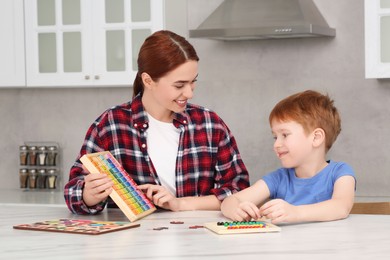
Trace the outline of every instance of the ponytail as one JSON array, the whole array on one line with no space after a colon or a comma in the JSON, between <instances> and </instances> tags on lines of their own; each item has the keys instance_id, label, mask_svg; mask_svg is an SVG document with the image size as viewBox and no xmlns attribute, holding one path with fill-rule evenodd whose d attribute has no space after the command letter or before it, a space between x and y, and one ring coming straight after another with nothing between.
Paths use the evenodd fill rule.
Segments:
<instances>
[{"instance_id":1,"label":"ponytail","mask_svg":"<svg viewBox=\"0 0 390 260\"><path fill-rule=\"evenodd\" d=\"M142 96L143 90L143 84L141 76L140 76L138 72L137 74L133 84L133 98L139 94L140 92Z\"/></svg>"}]
</instances>

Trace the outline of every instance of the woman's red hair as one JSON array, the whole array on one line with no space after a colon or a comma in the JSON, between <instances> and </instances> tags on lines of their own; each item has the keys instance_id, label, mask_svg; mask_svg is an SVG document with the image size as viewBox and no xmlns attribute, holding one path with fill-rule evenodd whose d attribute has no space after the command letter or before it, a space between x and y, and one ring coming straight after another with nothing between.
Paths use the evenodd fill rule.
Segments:
<instances>
[{"instance_id":1,"label":"woman's red hair","mask_svg":"<svg viewBox=\"0 0 390 260\"><path fill-rule=\"evenodd\" d=\"M133 88L133 97L143 92L143 86L141 74L145 72L155 81L157 80L184 63L190 60L200 61L194 48L185 38L167 30L162 30L154 33L146 39L140 49L137 62L138 66L138 72L134 81Z\"/></svg>"}]
</instances>

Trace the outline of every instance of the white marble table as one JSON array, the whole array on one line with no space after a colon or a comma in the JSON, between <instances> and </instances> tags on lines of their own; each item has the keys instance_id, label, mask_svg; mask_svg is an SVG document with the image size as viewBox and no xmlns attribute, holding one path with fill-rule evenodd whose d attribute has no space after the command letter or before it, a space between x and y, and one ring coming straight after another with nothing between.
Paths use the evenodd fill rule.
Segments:
<instances>
[{"instance_id":1,"label":"white marble table","mask_svg":"<svg viewBox=\"0 0 390 260\"><path fill-rule=\"evenodd\" d=\"M241 259L313 259L325 259L329 260L342 259L389 259L390 253L390 216L366 215L352 215L347 219L339 221L320 223L312 223L292 225L282 225L281 233L228 235L217 235L205 229L188 229L193 225L201 225L206 222L224 220L220 212L214 211L179 212L156 212L138 221L141 227L96 236L20 230L12 229L13 225L60 218L78 218L117 221L126 221L125 216L117 209L105 210L102 214L95 216L82 216L72 215L65 206L57 205L53 206L43 205L10 204L0 203L1 208L0 219L0 259ZM158 231L152 229L166 225L169 229ZM178 225L169 224L174 220L185 222Z\"/></svg>"}]
</instances>

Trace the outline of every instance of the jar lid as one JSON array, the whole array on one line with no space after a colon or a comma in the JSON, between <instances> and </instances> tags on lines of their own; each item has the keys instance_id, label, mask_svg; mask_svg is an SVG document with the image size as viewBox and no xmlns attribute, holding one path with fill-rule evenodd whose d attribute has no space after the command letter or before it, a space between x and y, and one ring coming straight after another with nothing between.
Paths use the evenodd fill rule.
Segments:
<instances>
[{"instance_id":1,"label":"jar lid","mask_svg":"<svg viewBox=\"0 0 390 260\"><path fill-rule=\"evenodd\" d=\"M40 146L38 149L41 151L45 151L46 150L46 146Z\"/></svg>"},{"instance_id":2,"label":"jar lid","mask_svg":"<svg viewBox=\"0 0 390 260\"><path fill-rule=\"evenodd\" d=\"M53 150L57 150L57 147L55 146L52 146L48 147L48 150L53 151Z\"/></svg>"},{"instance_id":3,"label":"jar lid","mask_svg":"<svg viewBox=\"0 0 390 260\"><path fill-rule=\"evenodd\" d=\"M28 149L29 148L25 145L23 145L19 147L20 149L20 150L24 151Z\"/></svg>"},{"instance_id":4,"label":"jar lid","mask_svg":"<svg viewBox=\"0 0 390 260\"><path fill-rule=\"evenodd\" d=\"M54 169L49 169L48 172L48 174L52 174L53 175L57 173L58 172Z\"/></svg>"},{"instance_id":5,"label":"jar lid","mask_svg":"<svg viewBox=\"0 0 390 260\"><path fill-rule=\"evenodd\" d=\"M41 174L45 174L46 172L46 170L44 169L40 169L37 171Z\"/></svg>"},{"instance_id":6,"label":"jar lid","mask_svg":"<svg viewBox=\"0 0 390 260\"><path fill-rule=\"evenodd\" d=\"M36 150L38 148L35 146L30 146L29 149L32 150Z\"/></svg>"},{"instance_id":7,"label":"jar lid","mask_svg":"<svg viewBox=\"0 0 390 260\"><path fill-rule=\"evenodd\" d=\"M35 169L30 169L29 172L30 174L34 174L38 171Z\"/></svg>"}]
</instances>

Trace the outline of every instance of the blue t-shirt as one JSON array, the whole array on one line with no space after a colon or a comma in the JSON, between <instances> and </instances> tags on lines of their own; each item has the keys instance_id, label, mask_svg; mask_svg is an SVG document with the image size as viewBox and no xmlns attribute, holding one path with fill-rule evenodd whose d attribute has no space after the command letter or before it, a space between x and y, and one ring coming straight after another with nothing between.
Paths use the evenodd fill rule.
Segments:
<instances>
[{"instance_id":1,"label":"blue t-shirt","mask_svg":"<svg viewBox=\"0 0 390 260\"><path fill-rule=\"evenodd\" d=\"M295 174L295 168L281 168L263 177L263 179L269 188L270 194L270 199L282 199L293 205L299 205L312 204L331 199L335 182L339 178L347 175L355 177L353 169L348 165L346 163L340 162L329 161L327 166L317 174L310 178L298 178Z\"/></svg>"}]
</instances>

